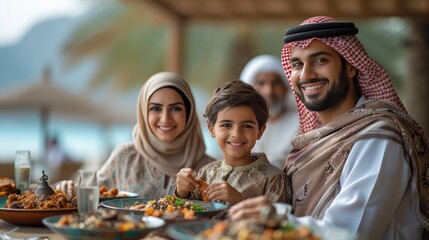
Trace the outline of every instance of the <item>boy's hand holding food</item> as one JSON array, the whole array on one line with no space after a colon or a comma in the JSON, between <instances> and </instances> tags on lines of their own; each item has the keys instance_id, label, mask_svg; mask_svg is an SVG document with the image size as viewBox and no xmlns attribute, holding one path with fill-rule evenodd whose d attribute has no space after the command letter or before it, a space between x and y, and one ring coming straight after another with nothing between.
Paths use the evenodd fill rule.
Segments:
<instances>
[{"instance_id":1,"label":"boy's hand holding food","mask_svg":"<svg viewBox=\"0 0 429 240\"><path fill-rule=\"evenodd\" d=\"M205 192L205 194L210 201L221 201L226 202L232 205L233 205L243 200L244 200L244 196L234 188L228 183L225 181L220 181L222 182L218 182L210 184Z\"/></svg>"},{"instance_id":2,"label":"boy's hand holding food","mask_svg":"<svg viewBox=\"0 0 429 240\"><path fill-rule=\"evenodd\" d=\"M188 198L190 193L190 192L194 191L197 186L198 188L197 176L195 171L190 168L184 168L180 170L180 171L176 176L176 185L177 183L176 189L176 193L178 197L184 198Z\"/></svg>"}]
</instances>

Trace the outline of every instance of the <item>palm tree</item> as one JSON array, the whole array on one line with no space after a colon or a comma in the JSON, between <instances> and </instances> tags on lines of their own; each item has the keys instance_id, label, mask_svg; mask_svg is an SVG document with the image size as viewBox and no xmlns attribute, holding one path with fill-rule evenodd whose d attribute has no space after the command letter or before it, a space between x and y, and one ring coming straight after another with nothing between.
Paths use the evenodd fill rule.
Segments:
<instances>
[{"instance_id":1,"label":"palm tree","mask_svg":"<svg viewBox=\"0 0 429 240\"><path fill-rule=\"evenodd\" d=\"M85 18L66 44L64 51L67 57L67 66L72 67L85 58L94 58L99 64L89 84L92 89L108 83L119 94L131 89L139 88L144 81L157 72L166 70L169 40L171 29L170 23L144 8L139 1L111 1L104 1ZM208 95L223 82L238 78L241 70L250 58L259 54L272 54L280 57L284 30L301 22L301 20L292 20L287 22L253 22L189 23L184 30L182 72L180 74L193 85L205 90ZM415 20L410 23L401 18L380 18L357 22L360 32L358 36L371 56L385 68L393 79L395 87L404 101L405 106L427 132L429 130L428 101L424 98L428 88L426 71L429 67L428 56L429 37L426 31L429 27L428 20ZM404 47L410 26L414 29L409 42L409 49ZM406 52L410 57L408 61Z\"/></svg>"},{"instance_id":2,"label":"palm tree","mask_svg":"<svg viewBox=\"0 0 429 240\"><path fill-rule=\"evenodd\" d=\"M101 6L95 8L76 30L65 46L68 66L72 66L84 58L95 57L99 63L98 67L92 78L91 87L95 88L110 81L119 92L140 86L148 77L157 72L165 70L168 54L168 40L170 27L169 22L155 15L138 2L132 1L103 1ZM210 92L223 82L238 78L241 70L249 59L258 54L271 54L279 56L283 46L282 37L285 29L300 22L291 20L287 22L282 21L270 22L262 21L254 22L214 23L189 23L185 31L183 69L182 75L192 84L200 87ZM406 23L403 19L395 18L382 18L362 21L357 25L360 29L359 37L371 55L385 67L392 77L397 88L401 90L401 80L404 76L405 59L400 57L404 51L401 47L401 41L406 33Z\"/></svg>"},{"instance_id":3,"label":"palm tree","mask_svg":"<svg viewBox=\"0 0 429 240\"><path fill-rule=\"evenodd\" d=\"M168 54L167 49L170 26L166 20L154 15L151 11L132 1L127 2L103 1L102 4L96 6L81 23L70 37L63 50L66 56L66 66L70 68L87 58L95 58L98 63L98 67L90 82L90 88L95 88L110 82L119 93L139 86L150 76L157 72L165 70ZM234 23L190 24L185 31L183 70L182 74L190 83L198 86L210 92L223 82L238 78L241 70L247 61L255 55L264 53L272 54L280 56L280 50L282 46L282 36L285 27L284 23L268 24L263 22L251 25L244 23Z\"/></svg>"},{"instance_id":4,"label":"palm tree","mask_svg":"<svg viewBox=\"0 0 429 240\"><path fill-rule=\"evenodd\" d=\"M158 28L152 21L153 17L150 12L142 12L130 4L121 4L115 1L104 1L99 4L84 18L82 23L75 30L66 43L64 48L64 52L66 56L66 65L69 69L80 62L78 61L88 58L95 58L98 63L98 67L93 76L90 82L90 87L94 88L110 81L119 91L128 89L141 84L142 81L154 73L162 70L163 63L165 60L165 42L167 38L167 30L164 28Z\"/></svg>"}]
</instances>

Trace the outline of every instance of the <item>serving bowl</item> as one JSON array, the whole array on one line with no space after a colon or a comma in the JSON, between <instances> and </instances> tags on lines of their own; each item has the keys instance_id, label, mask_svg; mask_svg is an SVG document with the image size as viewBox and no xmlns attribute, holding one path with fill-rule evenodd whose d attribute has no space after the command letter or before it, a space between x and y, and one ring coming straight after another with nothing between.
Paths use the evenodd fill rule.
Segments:
<instances>
[{"instance_id":1,"label":"serving bowl","mask_svg":"<svg viewBox=\"0 0 429 240\"><path fill-rule=\"evenodd\" d=\"M141 215L142 220L146 223L147 227L143 228L135 229L124 231L118 230L113 228L107 229L94 229L76 228L68 226L60 226L56 224L62 216L56 216L48 217L43 219L43 224L54 232L60 235L64 238L70 240L99 240L97 239L110 240L118 239L129 240L140 239L144 237L152 231L164 226L165 222L163 219L155 217Z\"/></svg>"},{"instance_id":2,"label":"serving bowl","mask_svg":"<svg viewBox=\"0 0 429 240\"><path fill-rule=\"evenodd\" d=\"M20 225L28 225L32 226L43 225L42 220L47 217L65 214L70 213L77 212L77 208L53 209L12 209L4 207L8 198L3 196L0 200L0 219L13 224Z\"/></svg>"}]
</instances>

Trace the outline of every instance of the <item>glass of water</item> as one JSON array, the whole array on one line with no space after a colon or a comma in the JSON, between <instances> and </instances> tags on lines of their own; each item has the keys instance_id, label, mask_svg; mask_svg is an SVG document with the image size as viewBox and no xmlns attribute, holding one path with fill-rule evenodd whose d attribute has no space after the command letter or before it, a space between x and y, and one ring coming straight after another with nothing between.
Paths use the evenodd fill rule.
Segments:
<instances>
[{"instance_id":1,"label":"glass of water","mask_svg":"<svg viewBox=\"0 0 429 240\"><path fill-rule=\"evenodd\" d=\"M97 171L95 170L82 169L78 171L78 176L76 188L77 189L78 211L79 215L84 216L97 213L97 211L99 200L99 187L97 181Z\"/></svg>"},{"instance_id":2,"label":"glass of water","mask_svg":"<svg viewBox=\"0 0 429 240\"><path fill-rule=\"evenodd\" d=\"M28 191L30 187L31 177L31 164L30 151L26 151L18 150L20 151L16 151L15 163L14 167L15 177L15 184L18 189L23 193L24 191Z\"/></svg>"}]
</instances>

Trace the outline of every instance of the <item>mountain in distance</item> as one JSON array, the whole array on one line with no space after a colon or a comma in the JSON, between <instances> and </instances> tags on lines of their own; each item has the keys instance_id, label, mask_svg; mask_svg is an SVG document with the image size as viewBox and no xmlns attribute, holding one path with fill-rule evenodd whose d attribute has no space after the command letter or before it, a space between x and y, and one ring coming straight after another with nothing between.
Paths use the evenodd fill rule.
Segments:
<instances>
[{"instance_id":1,"label":"mountain in distance","mask_svg":"<svg viewBox=\"0 0 429 240\"><path fill-rule=\"evenodd\" d=\"M43 75L44 68L48 67L50 68L52 84L60 88L65 89L75 94L81 95L87 92L87 86L92 74L95 69L96 63L90 60L84 61L68 70L65 70L63 65L65 57L62 52L62 48L72 33L74 28L79 24L82 19L80 18L61 17L47 20L37 24L24 35L22 39L15 44L7 46L0 46L0 93L14 88L18 88L27 84L35 84L40 81ZM110 109L115 108L121 110L132 118L130 124L134 124L136 102L139 90L138 88L118 95L112 96L107 95L106 90L101 87L92 92L90 97L95 103L106 107ZM210 137L205 126L205 121L202 114L210 96L201 89L191 86L194 95L195 95L197 111L199 116L208 152L215 156L220 154L215 143ZM107 98L110 102L105 102Z\"/></svg>"},{"instance_id":2,"label":"mountain in distance","mask_svg":"<svg viewBox=\"0 0 429 240\"><path fill-rule=\"evenodd\" d=\"M34 84L42 78L44 68L49 67L51 74L51 78L52 84L76 94L87 93L87 85L92 73L95 69L96 63L90 60L84 61L70 69L66 70L64 66L64 61L65 57L62 51L63 46L70 36L74 29L80 22L81 18L61 17L47 20L33 26L16 44L0 47L0 92L32 83ZM134 112L134 103L138 92L137 90L118 96L114 96L115 104L129 109ZM104 90L97 90L90 95L94 99L103 99Z\"/></svg>"}]
</instances>

